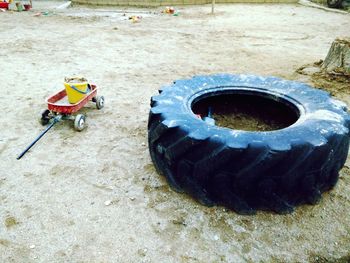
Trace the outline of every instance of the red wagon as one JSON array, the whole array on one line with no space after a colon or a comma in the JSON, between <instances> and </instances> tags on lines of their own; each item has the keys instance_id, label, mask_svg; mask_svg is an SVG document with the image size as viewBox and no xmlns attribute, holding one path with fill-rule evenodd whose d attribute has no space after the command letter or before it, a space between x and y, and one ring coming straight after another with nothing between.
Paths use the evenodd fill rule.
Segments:
<instances>
[{"instance_id":1,"label":"red wagon","mask_svg":"<svg viewBox=\"0 0 350 263\"><path fill-rule=\"evenodd\" d=\"M84 91L84 96L81 100L74 104L69 104L66 90L64 89L53 95L49 97L46 101L48 105L48 109L44 110L41 116L41 123L44 125L50 124L46 128L17 158L17 160L21 159L42 136L43 136L57 123L64 119L74 120L74 128L78 131L82 131L85 127L85 117L83 114L79 114L74 117L72 114L78 111L91 100L96 103L97 110L104 107L104 96L97 96L97 89L96 85L92 84L88 84L88 89L86 93Z\"/></svg>"},{"instance_id":2,"label":"red wagon","mask_svg":"<svg viewBox=\"0 0 350 263\"><path fill-rule=\"evenodd\" d=\"M42 113L41 118L41 124L45 125L49 123L50 119L54 118L60 115L64 119L69 119L74 120L74 128L78 131L82 131L85 127L85 117L83 114L79 114L74 117L70 115L75 113L83 107L90 101L95 102L97 109L103 108L104 104L104 96L97 96L97 91L98 89L96 85L92 84L88 84L89 91L83 99L74 104L70 104L68 101L66 90L64 89L47 98L46 103L47 101L48 108Z\"/></svg>"}]
</instances>

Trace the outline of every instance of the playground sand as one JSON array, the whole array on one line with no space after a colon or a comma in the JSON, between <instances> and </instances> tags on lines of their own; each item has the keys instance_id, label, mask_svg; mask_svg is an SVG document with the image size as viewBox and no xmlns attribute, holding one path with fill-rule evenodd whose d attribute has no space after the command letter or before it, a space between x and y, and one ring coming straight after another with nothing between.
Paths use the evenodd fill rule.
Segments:
<instances>
[{"instance_id":1,"label":"playground sand","mask_svg":"<svg viewBox=\"0 0 350 263\"><path fill-rule=\"evenodd\" d=\"M296 5L254 5L248 4L218 5L216 15L210 15L210 6L180 7L178 17L159 13L160 9L147 9L139 23L132 23L127 16L80 7L59 11L51 8L56 2L34 2L33 12L1 13L0 22L1 47L0 52L2 105L0 119L0 262L334 262L348 262L350 258L350 180L349 159L341 172L339 182L333 191L325 194L317 206L299 206L292 215L279 215L269 212L259 212L254 216L242 216L221 207L204 207L189 197L170 190L164 178L156 173L149 156L147 145L147 122L150 98L163 85L171 84L174 80L203 74L236 73L271 75L312 83L310 77L294 73L299 66L325 58L331 43L337 37L349 34L350 16ZM81 111L87 116L88 128L81 132L74 131L71 122L67 121L58 124L18 162L15 158L35 137L43 128L38 121L40 113L46 107L45 98L63 87L64 76L83 75L100 87L99 93L107 98L105 108L97 110L92 102ZM336 97L350 104L350 89L337 89L335 84L327 86ZM39 11L46 11L48 15L32 16Z\"/></svg>"}]
</instances>

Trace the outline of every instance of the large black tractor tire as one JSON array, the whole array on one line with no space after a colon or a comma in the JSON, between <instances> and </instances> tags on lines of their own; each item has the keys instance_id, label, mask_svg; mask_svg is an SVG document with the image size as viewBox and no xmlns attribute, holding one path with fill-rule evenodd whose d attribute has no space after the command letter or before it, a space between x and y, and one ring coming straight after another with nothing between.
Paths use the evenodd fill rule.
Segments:
<instances>
[{"instance_id":1,"label":"large black tractor tire","mask_svg":"<svg viewBox=\"0 0 350 263\"><path fill-rule=\"evenodd\" d=\"M148 137L150 154L157 171L165 176L171 187L178 192L185 192L206 205L223 205L241 214L252 214L259 210L270 210L280 213L291 213L296 205L307 203L314 204L320 199L321 193L334 187L338 178L338 173L345 163L348 153L350 120L345 104L330 97L329 93L313 88L305 84L280 79L273 77L262 77L246 75L214 75L212 76L200 76L187 80L179 80L159 91L159 95L152 97L148 125ZM202 100L221 95L231 95L242 94L255 97L264 97L267 101L282 103L296 114L296 121L286 128L265 132L235 130L208 124L196 116L192 110L193 105Z\"/></svg>"}]
</instances>

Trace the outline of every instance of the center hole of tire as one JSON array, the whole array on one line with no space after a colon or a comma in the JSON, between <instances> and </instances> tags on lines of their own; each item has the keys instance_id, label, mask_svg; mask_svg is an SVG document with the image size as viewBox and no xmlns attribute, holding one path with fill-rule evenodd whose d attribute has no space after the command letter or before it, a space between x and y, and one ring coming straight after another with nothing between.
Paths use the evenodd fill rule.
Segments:
<instances>
[{"instance_id":1,"label":"center hole of tire","mask_svg":"<svg viewBox=\"0 0 350 263\"><path fill-rule=\"evenodd\" d=\"M296 106L289 102L279 98L279 101L259 95L251 94L219 94L197 99L192 105L192 112L205 120L208 116L215 120L215 125L236 130L253 131L271 131L285 128L291 125L297 121L299 117L299 112Z\"/></svg>"}]
</instances>

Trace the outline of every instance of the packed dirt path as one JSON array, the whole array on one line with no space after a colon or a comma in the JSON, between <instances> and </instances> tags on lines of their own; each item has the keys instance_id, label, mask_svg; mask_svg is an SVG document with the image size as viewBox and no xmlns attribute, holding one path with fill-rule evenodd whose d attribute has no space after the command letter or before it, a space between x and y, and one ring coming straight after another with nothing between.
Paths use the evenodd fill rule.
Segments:
<instances>
[{"instance_id":1,"label":"packed dirt path","mask_svg":"<svg viewBox=\"0 0 350 263\"><path fill-rule=\"evenodd\" d=\"M162 14L157 10L143 10L157 13L143 14L140 23L132 23L125 15L79 7L53 12L49 8L54 2L36 2L32 12L12 13L0 13L0 34L1 38L0 59L1 94L2 102L0 123L0 262L298 262L348 262L350 258L350 164L349 159L341 172L339 183L334 190L325 194L319 205L298 207L291 215L277 215L270 212L260 212L254 216L242 216L219 207L206 208L188 197L171 191L164 178L156 173L149 156L147 145L147 122L150 98L163 85L170 84L174 80L202 74L227 73L246 73L277 76L309 82L308 76L300 76L294 73L298 66L316 61L325 57L332 41L338 36L349 36L350 16L296 5L219 5L214 16L209 14L211 6L181 7L179 17ZM45 109L45 98L62 87L63 78L74 74L83 75L98 85L106 99L106 107L98 112L92 103L82 111L87 115L88 128L82 132L75 132L70 121L59 123L25 156L18 162L15 158L43 128L38 121L41 110ZM334 95L350 103L350 91L343 91ZM34 16L37 11L50 11L48 15Z\"/></svg>"}]
</instances>

